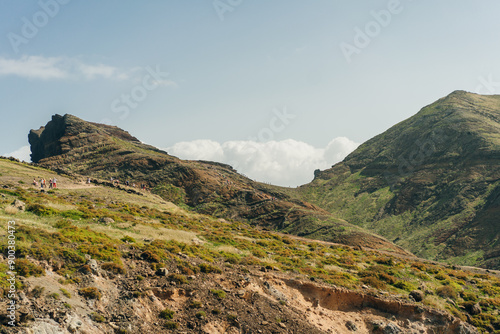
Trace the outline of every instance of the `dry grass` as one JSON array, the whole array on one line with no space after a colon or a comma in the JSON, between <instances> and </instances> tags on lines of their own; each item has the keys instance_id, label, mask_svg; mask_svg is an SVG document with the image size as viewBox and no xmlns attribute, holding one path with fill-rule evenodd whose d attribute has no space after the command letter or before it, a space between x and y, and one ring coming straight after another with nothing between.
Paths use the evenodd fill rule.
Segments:
<instances>
[{"instance_id":1,"label":"dry grass","mask_svg":"<svg viewBox=\"0 0 500 334\"><path fill-rule=\"evenodd\" d=\"M112 238L120 239L127 235L138 241L143 239L158 240L163 240L168 241L172 240L188 244L193 244L192 240L197 237L196 233L186 231L163 228L156 228L139 224L129 229L125 230L118 229L112 226L96 225L90 225L89 228L97 232L105 233Z\"/></svg>"},{"instance_id":2,"label":"dry grass","mask_svg":"<svg viewBox=\"0 0 500 334\"><path fill-rule=\"evenodd\" d=\"M18 209L13 206L7 206L4 210L5 213L10 215L14 215L18 213L19 211Z\"/></svg>"}]
</instances>

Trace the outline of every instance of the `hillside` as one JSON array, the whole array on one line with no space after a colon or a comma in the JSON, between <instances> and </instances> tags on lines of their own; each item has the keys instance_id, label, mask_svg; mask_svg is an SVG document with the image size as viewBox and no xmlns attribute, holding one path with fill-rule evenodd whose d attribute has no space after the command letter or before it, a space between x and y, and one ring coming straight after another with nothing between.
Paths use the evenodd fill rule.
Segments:
<instances>
[{"instance_id":1,"label":"hillside","mask_svg":"<svg viewBox=\"0 0 500 334\"><path fill-rule=\"evenodd\" d=\"M310 184L300 187L299 192L303 198L331 212L336 216L377 233L419 256L430 259L445 260L450 263L475 265L500 269L500 96L483 96L461 91L456 91L428 106L412 117L394 126L385 132L367 141L342 161L331 168L320 172Z\"/></svg>"},{"instance_id":2,"label":"hillside","mask_svg":"<svg viewBox=\"0 0 500 334\"><path fill-rule=\"evenodd\" d=\"M262 230L244 221L231 221L199 213L182 204L178 206L146 191L139 191L96 178L92 184L86 184L86 176L62 174L38 166L0 159L0 231L2 237L1 308L7 309L7 221L16 221L17 327L10 329L4 312L1 317L3 333L262 333L473 333L500 330L500 278L481 269L451 267L400 255L305 239ZM33 178L58 178L58 189L41 189L31 185Z\"/></svg>"},{"instance_id":3,"label":"hillside","mask_svg":"<svg viewBox=\"0 0 500 334\"><path fill-rule=\"evenodd\" d=\"M183 161L151 146L142 143L128 133L116 127L87 122L71 115L60 116L55 114L45 127L30 132L29 136L32 152L32 161L39 165L62 173L83 175L107 180L118 179L123 184L128 181L136 190L143 183L154 193L178 205L186 205L197 212L227 219L244 220L253 225L306 237L314 238L356 246L381 249L402 254L409 254L385 239L339 219L323 209L299 199L292 198L289 194L289 189L271 186L253 181L239 174L230 166L217 163L201 161Z\"/></svg>"}]
</instances>

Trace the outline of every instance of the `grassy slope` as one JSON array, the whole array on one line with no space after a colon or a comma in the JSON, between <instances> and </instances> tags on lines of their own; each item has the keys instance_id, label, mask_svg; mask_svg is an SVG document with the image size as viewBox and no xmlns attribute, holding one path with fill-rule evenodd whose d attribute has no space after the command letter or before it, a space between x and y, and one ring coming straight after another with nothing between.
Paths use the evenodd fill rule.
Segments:
<instances>
[{"instance_id":1,"label":"grassy slope","mask_svg":"<svg viewBox=\"0 0 500 334\"><path fill-rule=\"evenodd\" d=\"M137 184L146 183L154 193L178 204L186 203L198 212L222 218L235 218L270 229L323 240L373 248L381 248L401 253L408 253L383 238L336 217L323 210L297 198L291 198L287 189L269 186L255 182L239 174L228 165L198 161L183 161L137 141L124 140L119 129L113 129L114 133L109 133L104 126L89 123L72 116L65 116L70 125L65 134L59 141L65 149L65 154L53 156L41 161L42 165L55 169L59 168L74 173L83 174L106 179L112 177L133 182Z\"/></svg>"},{"instance_id":2,"label":"grassy slope","mask_svg":"<svg viewBox=\"0 0 500 334\"><path fill-rule=\"evenodd\" d=\"M465 320L465 312L459 306L479 302L484 313L472 317L473 324L484 329L491 325L500 330L500 322L497 309L500 305L500 280L496 277L420 261L416 259L402 259L370 251L357 250L344 246L297 239L259 230L244 223L219 219L185 210L152 195L141 196L130 194L115 188L87 186L73 179L58 176L61 188L44 195L28 185L34 177L54 177L50 171L0 159L0 184L9 186L1 190L0 207L0 229L4 235L7 220L15 219L17 223L18 252L21 258L27 255L37 260L60 264L58 272L69 279L64 284L72 284L83 289L75 272L85 266L86 253L99 261L115 264L107 266L112 270L124 270L122 257L132 249L139 249L153 259L151 266L159 267L161 262L177 263L181 272L193 270L215 270L223 265L241 271L250 266L264 266L297 275L306 275L328 283L352 289L359 289L361 284L365 284L407 300L409 291L420 286L427 294L422 303L445 310ZM25 276L42 275L44 270L28 261L21 260L19 264ZM206 264L201 268L187 268L178 252L203 260ZM17 212L9 205L15 198L27 202L29 211ZM107 225L99 224L97 219L110 216L115 222ZM5 253L5 236L1 246ZM5 279L0 282L4 288Z\"/></svg>"}]
</instances>

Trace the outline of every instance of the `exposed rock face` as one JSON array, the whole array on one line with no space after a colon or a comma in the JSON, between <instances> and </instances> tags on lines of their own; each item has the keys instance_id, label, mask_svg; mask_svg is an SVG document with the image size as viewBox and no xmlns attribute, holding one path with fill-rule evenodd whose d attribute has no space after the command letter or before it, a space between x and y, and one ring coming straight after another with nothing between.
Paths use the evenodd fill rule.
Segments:
<instances>
[{"instance_id":1,"label":"exposed rock face","mask_svg":"<svg viewBox=\"0 0 500 334\"><path fill-rule=\"evenodd\" d=\"M127 132L115 127L106 125L87 122L83 122L76 117L67 114L63 116L54 115L51 120L46 126L36 130L31 130L28 137L32 152L31 157L33 162L37 163L41 160L47 158L67 153L76 148L88 146L101 142L106 142L111 135L124 140L139 143L138 139L132 136Z\"/></svg>"}]
</instances>

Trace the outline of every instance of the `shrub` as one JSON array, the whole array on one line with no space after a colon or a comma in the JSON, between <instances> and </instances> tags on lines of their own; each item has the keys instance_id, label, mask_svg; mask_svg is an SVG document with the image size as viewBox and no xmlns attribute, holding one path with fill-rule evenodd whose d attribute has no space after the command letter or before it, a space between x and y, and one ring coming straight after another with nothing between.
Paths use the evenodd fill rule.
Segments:
<instances>
[{"instance_id":1,"label":"shrub","mask_svg":"<svg viewBox=\"0 0 500 334\"><path fill-rule=\"evenodd\" d=\"M409 292L413 290L415 290L415 286L414 286L410 283L409 282L400 280L393 284L395 287Z\"/></svg>"},{"instance_id":2,"label":"shrub","mask_svg":"<svg viewBox=\"0 0 500 334\"><path fill-rule=\"evenodd\" d=\"M383 289L386 287L386 283L380 280L376 277L372 276L368 276L361 279L361 281L365 284L372 286L374 288L379 289Z\"/></svg>"},{"instance_id":3,"label":"shrub","mask_svg":"<svg viewBox=\"0 0 500 334\"><path fill-rule=\"evenodd\" d=\"M179 274L173 274L169 275L169 280L180 284L187 284L188 282L186 276Z\"/></svg>"},{"instance_id":4,"label":"shrub","mask_svg":"<svg viewBox=\"0 0 500 334\"><path fill-rule=\"evenodd\" d=\"M157 263L161 261L161 260L160 256L148 250L144 252L140 255L142 259L147 261L150 262L155 262Z\"/></svg>"},{"instance_id":5,"label":"shrub","mask_svg":"<svg viewBox=\"0 0 500 334\"><path fill-rule=\"evenodd\" d=\"M38 266L26 259L18 259L15 261L15 265L18 275L26 277L35 276L37 277L45 274L45 272L43 268Z\"/></svg>"},{"instance_id":6,"label":"shrub","mask_svg":"<svg viewBox=\"0 0 500 334\"><path fill-rule=\"evenodd\" d=\"M392 258L386 257L379 257L375 259L375 261L376 263L385 265L390 266L394 266L394 260Z\"/></svg>"},{"instance_id":7,"label":"shrub","mask_svg":"<svg viewBox=\"0 0 500 334\"><path fill-rule=\"evenodd\" d=\"M222 312L221 311L220 309L213 309L211 312L213 313L211 314L218 315Z\"/></svg>"},{"instance_id":8,"label":"shrub","mask_svg":"<svg viewBox=\"0 0 500 334\"><path fill-rule=\"evenodd\" d=\"M62 217L74 220L78 220L83 218L87 218L87 215L82 212L78 210L68 210L60 213L60 214Z\"/></svg>"},{"instance_id":9,"label":"shrub","mask_svg":"<svg viewBox=\"0 0 500 334\"><path fill-rule=\"evenodd\" d=\"M54 292L54 293L49 294L48 296L51 298L56 299L54 300L59 300L60 296L59 294Z\"/></svg>"},{"instance_id":10,"label":"shrub","mask_svg":"<svg viewBox=\"0 0 500 334\"><path fill-rule=\"evenodd\" d=\"M456 290L452 287L448 285L444 285L446 286L442 286L436 289L436 294L439 296L443 298L449 298L455 300L458 296L458 294Z\"/></svg>"},{"instance_id":11,"label":"shrub","mask_svg":"<svg viewBox=\"0 0 500 334\"><path fill-rule=\"evenodd\" d=\"M106 262L108 263L103 263L101 266L101 268L109 272L111 272L117 274L125 274L126 272L125 268L121 264L117 264L113 262Z\"/></svg>"},{"instance_id":12,"label":"shrub","mask_svg":"<svg viewBox=\"0 0 500 334\"><path fill-rule=\"evenodd\" d=\"M201 311L197 312L195 316L200 319L204 319L206 316L206 312L204 311Z\"/></svg>"},{"instance_id":13,"label":"shrub","mask_svg":"<svg viewBox=\"0 0 500 334\"><path fill-rule=\"evenodd\" d=\"M438 272L440 273L436 274L435 278L439 280L450 280L450 277L443 272Z\"/></svg>"},{"instance_id":14,"label":"shrub","mask_svg":"<svg viewBox=\"0 0 500 334\"><path fill-rule=\"evenodd\" d=\"M79 294L83 296L84 298L89 299L93 299L100 300L100 299L102 296L101 292L96 288L94 287L86 287L88 288L83 288L79 290Z\"/></svg>"},{"instance_id":15,"label":"shrub","mask_svg":"<svg viewBox=\"0 0 500 334\"><path fill-rule=\"evenodd\" d=\"M71 298L71 296L70 292L63 288L60 289L60 290L65 297L70 298Z\"/></svg>"},{"instance_id":16,"label":"shrub","mask_svg":"<svg viewBox=\"0 0 500 334\"><path fill-rule=\"evenodd\" d=\"M170 329L173 330L178 328L179 327L178 323L172 322L173 321L169 321L165 323L164 326L166 329Z\"/></svg>"},{"instance_id":17,"label":"shrub","mask_svg":"<svg viewBox=\"0 0 500 334\"><path fill-rule=\"evenodd\" d=\"M472 292L465 291L461 293L460 292L460 296L465 300L463 301L477 301L478 298L476 294Z\"/></svg>"},{"instance_id":18,"label":"shrub","mask_svg":"<svg viewBox=\"0 0 500 334\"><path fill-rule=\"evenodd\" d=\"M175 313L176 312L167 308L160 312L159 317L163 319L168 320L173 319L173 317Z\"/></svg>"},{"instance_id":19,"label":"shrub","mask_svg":"<svg viewBox=\"0 0 500 334\"><path fill-rule=\"evenodd\" d=\"M226 295L225 291L221 290L217 290L213 289L214 290L210 290L213 295L214 295L219 299L223 299L227 296Z\"/></svg>"},{"instance_id":20,"label":"shrub","mask_svg":"<svg viewBox=\"0 0 500 334\"><path fill-rule=\"evenodd\" d=\"M55 209L41 205L42 204L35 203L37 204L31 204L25 209L28 211L34 213L34 214L42 217L46 216L50 216L54 215L58 213Z\"/></svg>"},{"instance_id":21,"label":"shrub","mask_svg":"<svg viewBox=\"0 0 500 334\"><path fill-rule=\"evenodd\" d=\"M222 270L218 267L210 264L202 263L200 264L199 265L200 271L204 273L222 273Z\"/></svg>"},{"instance_id":22,"label":"shrub","mask_svg":"<svg viewBox=\"0 0 500 334\"><path fill-rule=\"evenodd\" d=\"M126 242L132 243L136 243L136 240L133 238L129 236L124 236L121 240L121 241Z\"/></svg>"},{"instance_id":23,"label":"shrub","mask_svg":"<svg viewBox=\"0 0 500 334\"><path fill-rule=\"evenodd\" d=\"M94 312L91 315L91 319L96 322L102 323L106 321L105 317L102 315L98 313Z\"/></svg>"},{"instance_id":24,"label":"shrub","mask_svg":"<svg viewBox=\"0 0 500 334\"><path fill-rule=\"evenodd\" d=\"M189 305L190 308L199 308L203 307L203 306L202 302L197 300L193 300Z\"/></svg>"}]
</instances>

